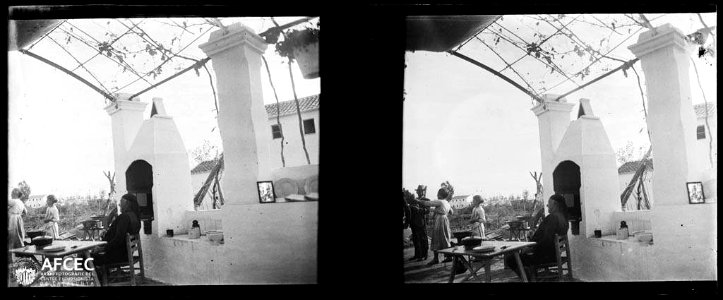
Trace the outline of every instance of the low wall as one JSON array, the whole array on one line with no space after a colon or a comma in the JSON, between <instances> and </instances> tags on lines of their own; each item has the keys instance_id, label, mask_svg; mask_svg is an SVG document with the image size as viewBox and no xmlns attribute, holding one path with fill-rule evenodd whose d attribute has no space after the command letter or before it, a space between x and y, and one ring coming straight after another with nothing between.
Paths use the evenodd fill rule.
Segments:
<instances>
[{"instance_id":1,"label":"low wall","mask_svg":"<svg viewBox=\"0 0 723 300\"><path fill-rule=\"evenodd\" d=\"M203 231L221 229L220 222L224 224L224 244L215 245L204 236L199 239L189 239L187 234L177 234L172 237L141 234L146 276L155 280L174 285L256 284L263 283L317 283L318 202L279 202L281 203L246 205L225 205L222 210L202 211L188 211L183 218L190 228L191 220L198 220Z\"/></svg>"},{"instance_id":2,"label":"low wall","mask_svg":"<svg viewBox=\"0 0 723 300\"><path fill-rule=\"evenodd\" d=\"M570 242L573 272L574 277L584 281L670 281L717 280L717 204L661 206L655 207L653 211L614 213L613 218L628 222L631 233L634 229L647 230L646 223L652 225L653 239L652 245L638 242L634 237L624 240L617 240L611 235L600 238L590 238L579 236L570 236Z\"/></svg>"},{"instance_id":3,"label":"low wall","mask_svg":"<svg viewBox=\"0 0 723 300\"><path fill-rule=\"evenodd\" d=\"M281 283L288 284L317 282L318 202L283 202L279 203L247 205L225 205L222 210L223 216L225 245L223 245L226 259L224 263L226 268L221 282L225 284L260 284Z\"/></svg>"},{"instance_id":4,"label":"low wall","mask_svg":"<svg viewBox=\"0 0 723 300\"><path fill-rule=\"evenodd\" d=\"M610 233L616 233L617 229L619 229L621 221L625 221L628 226L630 235L637 231L652 231L651 221L652 215L652 210L642 210L639 211L613 212L609 230Z\"/></svg>"},{"instance_id":5,"label":"low wall","mask_svg":"<svg viewBox=\"0 0 723 300\"><path fill-rule=\"evenodd\" d=\"M627 240L616 240L614 236L604 236L600 238L588 238L580 236L571 236L570 242L573 272L574 277L583 281L638 281L651 280L654 266L651 257L654 253L654 246L637 242L633 236Z\"/></svg>"},{"instance_id":6,"label":"low wall","mask_svg":"<svg viewBox=\"0 0 723 300\"><path fill-rule=\"evenodd\" d=\"M182 234L188 232L192 225L192 221L194 220L198 221L202 233L212 230L223 230L221 210L201 210L197 211L186 211L183 218L183 222L182 226L183 230Z\"/></svg>"},{"instance_id":7,"label":"low wall","mask_svg":"<svg viewBox=\"0 0 723 300\"><path fill-rule=\"evenodd\" d=\"M164 283L175 285L199 285L220 284L222 275L220 271L223 267L224 244L214 245L204 235L199 239L190 239L184 234L171 237L157 237L153 235L140 234L144 259L145 276Z\"/></svg>"}]
</instances>

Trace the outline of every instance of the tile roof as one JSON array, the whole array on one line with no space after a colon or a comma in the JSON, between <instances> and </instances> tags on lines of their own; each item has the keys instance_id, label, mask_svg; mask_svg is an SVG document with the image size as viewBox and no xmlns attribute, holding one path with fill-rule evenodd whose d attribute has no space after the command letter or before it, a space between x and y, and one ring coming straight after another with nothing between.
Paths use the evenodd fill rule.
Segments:
<instances>
[{"instance_id":1,"label":"tile roof","mask_svg":"<svg viewBox=\"0 0 723 300\"><path fill-rule=\"evenodd\" d=\"M207 160L209 161L204 161L200 163L195 167L191 170L191 174L203 173L210 172L216 164L217 160Z\"/></svg>"},{"instance_id":2,"label":"tile roof","mask_svg":"<svg viewBox=\"0 0 723 300\"><path fill-rule=\"evenodd\" d=\"M626 162L618 168L618 174L633 173L637 171L637 170L643 162L642 160L627 162ZM652 170L653 168L653 164L652 159L648 159L646 160L647 166L648 168Z\"/></svg>"},{"instance_id":3,"label":"tile roof","mask_svg":"<svg viewBox=\"0 0 723 300\"><path fill-rule=\"evenodd\" d=\"M301 112L305 112L315 110L319 108L319 102L320 94L314 95L298 99L299 101L299 107ZM296 107L294 99L281 102L279 102L279 108L280 112L279 116L284 116L294 114L296 113ZM268 118L275 118L277 111L277 103L265 105Z\"/></svg>"},{"instance_id":4,"label":"tile roof","mask_svg":"<svg viewBox=\"0 0 723 300\"><path fill-rule=\"evenodd\" d=\"M706 103L702 103L700 104L694 105L695 115L696 113L696 118L705 118L705 109ZM709 117L713 114L715 113L716 108L715 103L710 103L709 101L708 106L708 113Z\"/></svg>"}]
</instances>

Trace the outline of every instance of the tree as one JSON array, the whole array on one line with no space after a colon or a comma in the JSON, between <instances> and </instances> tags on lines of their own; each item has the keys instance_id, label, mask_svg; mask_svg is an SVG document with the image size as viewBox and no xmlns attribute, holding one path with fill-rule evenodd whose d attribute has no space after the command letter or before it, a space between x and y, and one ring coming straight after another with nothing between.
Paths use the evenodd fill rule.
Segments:
<instances>
[{"instance_id":1,"label":"tree","mask_svg":"<svg viewBox=\"0 0 723 300\"><path fill-rule=\"evenodd\" d=\"M523 189L522 196L522 200L527 200L529 196L529 192L526 188L524 191Z\"/></svg>"},{"instance_id":2,"label":"tree","mask_svg":"<svg viewBox=\"0 0 723 300\"><path fill-rule=\"evenodd\" d=\"M29 197L31 193L31 189L29 185L23 180L18 184L18 188L22 193L21 198L19 198L23 201L26 201Z\"/></svg>"},{"instance_id":3,"label":"tree","mask_svg":"<svg viewBox=\"0 0 723 300\"><path fill-rule=\"evenodd\" d=\"M200 163L204 161L213 160L217 159L219 156L219 150L218 146L211 144L208 140L204 140L203 144L197 147L191 151L191 156L196 163Z\"/></svg>"},{"instance_id":4,"label":"tree","mask_svg":"<svg viewBox=\"0 0 723 300\"><path fill-rule=\"evenodd\" d=\"M115 176L115 172L111 175L110 171L106 172L104 171L103 173L108 180L109 182L110 190L108 194L109 198L115 193L115 182L114 180Z\"/></svg>"},{"instance_id":5,"label":"tree","mask_svg":"<svg viewBox=\"0 0 723 300\"><path fill-rule=\"evenodd\" d=\"M645 153L646 149L642 146L635 147L632 141L628 141L625 146L617 149L615 155L616 153L616 158L618 163L623 164L627 162L635 161L640 159Z\"/></svg>"}]
</instances>

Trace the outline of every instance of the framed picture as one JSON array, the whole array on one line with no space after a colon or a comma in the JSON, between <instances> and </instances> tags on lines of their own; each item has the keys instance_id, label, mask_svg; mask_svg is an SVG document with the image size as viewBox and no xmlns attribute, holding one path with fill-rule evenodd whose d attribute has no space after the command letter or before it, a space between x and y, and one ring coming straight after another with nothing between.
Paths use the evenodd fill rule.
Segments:
<instances>
[{"instance_id":1,"label":"framed picture","mask_svg":"<svg viewBox=\"0 0 723 300\"><path fill-rule=\"evenodd\" d=\"M272 181L261 181L257 182L257 188L259 196L259 202L262 203L272 203L276 202L275 194Z\"/></svg>"},{"instance_id":2,"label":"framed picture","mask_svg":"<svg viewBox=\"0 0 723 300\"><path fill-rule=\"evenodd\" d=\"M704 195L702 182L687 182L687 188L689 203L692 204L698 204L705 203L705 197Z\"/></svg>"}]
</instances>

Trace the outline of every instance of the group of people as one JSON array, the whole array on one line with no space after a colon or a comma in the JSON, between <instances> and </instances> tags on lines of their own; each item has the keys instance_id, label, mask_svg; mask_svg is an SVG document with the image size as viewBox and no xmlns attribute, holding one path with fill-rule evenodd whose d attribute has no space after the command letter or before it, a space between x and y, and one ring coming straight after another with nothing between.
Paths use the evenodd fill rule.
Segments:
<instances>
[{"instance_id":1,"label":"group of people","mask_svg":"<svg viewBox=\"0 0 723 300\"><path fill-rule=\"evenodd\" d=\"M132 194L126 194L121 197L120 204L120 208L121 214L114 218L103 237L103 241L107 242L104 246L97 248L92 254L95 266L101 266L111 263L120 262L127 259L126 233L133 235L139 233L141 228L140 215L140 209L136 196ZM23 215L28 213L26 207L22 200L23 196L22 192L18 188L11 190L11 198L8 202L8 218L9 222L8 233L8 249L20 248L26 246L24 241L25 237L25 231L23 219ZM58 223L60 218L58 209L55 204L58 202L54 195L49 195L46 202L47 206L43 220L45 224L45 228L46 236L50 236L54 239L59 239L59 228ZM8 260L12 259L11 255L8 251ZM111 211L111 216L115 213Z\"/></svg>"},{"instance_id":2,"label":"group of people","mask_svg":"<svg viewBox=\"0 0 723 300\"><path fill-rule=\"evenodd\" d=\"M409 226L412 232L412 241L414 245L415 255L409 260L424 261L428 260L428 252L430 248L435 253L433 259L428 265L436 264L440 262L436 251L451 247L451 240L452 232L447 215L453 213L452 207L449 201L453 192L453 188L447 183L442 186L438 191L437 196L437 200L431 200L425 197L427 187L423 185L419 185L416 190L417 198L406 197L405 204L409 211L407 221L405 224ZM431 234L431 245L428 244L428 238L426 230L427 224L427 214L433 214L432 220L433 226ZM452 257L448 257L443 262L451 261Z\"/></svg>"},{"instance_id":3,"label":"group of people","mask_svg":"<svg viewBox=\"0 0 723 300\"><path fill-rule=\"evenodd\" d=\"M24 195L20 189L16 188L11 191L11 198L8 202L8 218L9 222L8 233L8 249L23 247L24 243L25 231L23 217L28 211L22 199ZM54 195L48 195L46 202L46 208L43 219L44 224L43 228L47 235L55 239L59 238L59 228L58 223L60 220L59 211L55 204L58 202Z\"/></svg>"},{"instance_id":4,"label":"group of people","mask_svg":"<svg viewBox=\"0 0 723 300\"><path fill-rule=\"evenodd\" d=\"M434 253L433 259L426 265L434 265L440 262L437 251L451 247L452 232L448 216L453 210L449 202L451 191L444 183L437 193L437 200L430 200L425 197L427 186L419 185L417 189L417 198L405 197L405 225L411 228L415 254L409 261L426 261L430 248ZM556 261L556 255L554 244L555 235L566 235L569 228L567 206L563 196L556 194L550 197L547 204L549 214L545 217L536 230L530 240L537 243L526 252L522 253L521 258L522 264L526 266ZM478 195L474 195L472 204L473 208L471 217L469 221L472 225L473 235L485 238L485 224L487 220L483 206L484 200ZM426 229L427 225L426 216L430 210L433 214L433 227L431 233L431 245L427 245L428 239ZM505 260L507 266L520 276L516 261L513 256L508 256ZM449 262L453 258L447 257L441 262Z\"/></svg>"}]
</instances>

